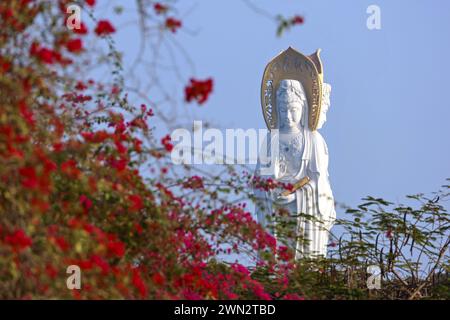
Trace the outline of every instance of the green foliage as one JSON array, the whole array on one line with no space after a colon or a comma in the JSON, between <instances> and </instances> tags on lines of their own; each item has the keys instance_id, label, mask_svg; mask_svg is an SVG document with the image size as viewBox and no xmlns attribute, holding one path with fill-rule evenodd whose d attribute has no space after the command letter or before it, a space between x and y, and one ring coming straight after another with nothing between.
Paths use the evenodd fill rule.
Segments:
<instances>
[{"instance_id":1,"label":"green foliage","mask_svg":"<svg viewBox=\"0 0 450 320\"><path fill-rule=\"evenodd\" d=\"M423 194L408 196L408 205L392 203L380 198L368 197L363 199L363 203L355 208L345 208L345 215L341 214L334 227L327 259L315 259L299 261L290 276L290 286L285 293L294 292L306 298L317 299L448 299L450 295L449 274L450 217L445 205L449 198L449 186L445 185L429 199ZM371 274L368 270L368 266L377 266L381 272L381 288L369 290L367 282Z\"/></svg>"}]
</instances>

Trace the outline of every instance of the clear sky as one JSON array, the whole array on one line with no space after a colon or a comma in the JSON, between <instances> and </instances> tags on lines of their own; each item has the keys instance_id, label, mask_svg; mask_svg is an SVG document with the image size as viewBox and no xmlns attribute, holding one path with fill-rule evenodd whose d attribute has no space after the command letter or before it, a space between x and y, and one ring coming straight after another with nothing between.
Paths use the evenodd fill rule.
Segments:
<instances>
[{"instance_id":1,"label":"clear sky","mask_svg":"<svg viewBox=\"0 0 450 320\"><path fill-rule=\"evenodd\" d=\"M275 26L268 20L252 11L239 0L227 1L195 1L198 5L187 18L186 24L197 31L195 36L183 36L181 41L197 64L198 76L214 76L216 83L215 92L205 109L208 117L229 127L255 128L264 127L264 122L260 109L259 92L262 73L267 62L275 55L290 46L308 54L321 47L326 82L332 85L331 107L322 132L327 141L330 154L330 176L336 200L352 204L365 195L377 195L400 200L406 194L432 191L439 187L450 174L450 101L446 101L446 94L449 90L450 60L450 1L286 1L258 1L258 6L269 12L290 16L297 13L304 15L306 24L292 29L279 38L275 37ZM370 30L366 28L367 8L372 3L381 8L381 30Z\"/></svg>"},{"instance_id":2,"label":"clear sky","mask_svg":"<svg viewBox=\"0 0 450 320\"><path fill-rule=\"evenodd\" d=\"M297 14L305 16L305 23L288 31L280 38L275 36L276 25L264 16L253 11L240 0L182 0L177 3L184 27L174 36L195 63L195 72L186 67L184 74L200 78L213 77L215 82L214 92L205 106L187 105L186 108L194 108L198 119L208 119L220 128L265 128L259 98L262 73L268 61L290 45L307 55L322 47L325 81L332 85L331 102L327 123L321 131L327 142L330 154L330 177L336 201L354 205L365 195L381 196L394 201L401 201L404 195L421 192L430 192L440 187L450 175L450 101L448 101L450 66L450 2L445 0L435 1L387 1L264 0L252 1L261 8L275 15L279 13L287 17ZM370 30L366 27L367 7L373 3L381 8L381 30ZM129 48L129 55L136 46L136 38L123 31L116 36L119 47Z\"/></svg>"}]
</instances>

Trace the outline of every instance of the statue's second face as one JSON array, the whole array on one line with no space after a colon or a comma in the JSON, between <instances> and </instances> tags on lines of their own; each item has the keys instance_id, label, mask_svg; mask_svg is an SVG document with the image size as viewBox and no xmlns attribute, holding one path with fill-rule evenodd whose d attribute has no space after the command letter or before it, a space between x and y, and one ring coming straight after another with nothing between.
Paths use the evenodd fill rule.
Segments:
<instances>
[{"instance_id":1,"label":"statue's second face","mask_svg":"<svg viewBox=\"0 0 450 320\"><path fill-rule=\"evenodd\" d=\"M305 96L299 82L295 80L282 80L279 88L277 92L277 103L279 119L279 129L287 129L298 128L300 125L300 119L301 121L304 105L304 100L301 98Z\"/></svg>"},{"instance_id":2,"label":"statue's second face","mask_svg":"<svg viewBox=\"0 0 450 320\"><path fill-rule=\"evenodd\" d=\"M317 127L317 129L321 129L327 119L327 112L330 106L330 96L331 86L328 84L324 83L323 86L322 105Z\"/></svg>"},{"instance_id":3,"label":"statue's second face","mask_svg":"<svg viewBox=\"0 0 450 320\"><path fill-rule=\"evenodd\" d=\"M326 114L328 110L328 105L322 105L322 106L318 122L317 129L321 129L325 122L326 122L327 118Z\"/></svg>"}]
</instances>

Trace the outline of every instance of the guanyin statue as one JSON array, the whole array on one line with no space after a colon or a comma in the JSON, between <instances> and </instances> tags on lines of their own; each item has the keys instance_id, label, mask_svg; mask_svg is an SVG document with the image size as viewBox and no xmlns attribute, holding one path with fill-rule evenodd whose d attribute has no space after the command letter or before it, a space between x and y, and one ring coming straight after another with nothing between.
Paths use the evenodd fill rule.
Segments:
<instances>
[{"instance_id":1,"label":"guanyin statue","mask_svg":"<svg viewBox=\"0 0 450 320\"><path fill-rule=\"evenodd\" d=\"M290 221L292 238L288 239L288 245L295 250L295 259L326 256L329 234L336 216L333 196L328 177L328 150L325 141L318 131L326 120L326 113L329 107L330 84L323 83L322 66L318 52L308 57L303 55L292 48L288 48L273 59L266 67L263 78L261 97L264 117L271 134L266 146L270 153L270 163L259 161L255 174L265 179L271 178L278 182L293 185L293 190L277 189L266 191L255 188L255 194L257 199L256 210L258 221L271 231L268 215L277 215L282 209L289 214L284 218ZM275 232L274 236L280 239L280 235ZM272 152L275 147L278 152Z\"/></svg>"}]
</instances>

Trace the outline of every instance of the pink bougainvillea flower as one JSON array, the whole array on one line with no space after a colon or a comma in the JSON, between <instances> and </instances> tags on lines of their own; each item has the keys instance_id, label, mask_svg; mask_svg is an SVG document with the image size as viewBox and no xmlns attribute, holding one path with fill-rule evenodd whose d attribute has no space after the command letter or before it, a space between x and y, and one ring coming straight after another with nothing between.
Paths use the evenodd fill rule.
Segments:
<instances>
[{"instance_id":1,"label":"pink bougainvillea flower","mask_svg":"<svg viewBox=\"0 0 450 320\"><path fill-rule=\"evenodd\" d=\"M283 299L286 300L304 300L304 298L295 293L289 293L285 295L284 295Z\"/></svg>"}]
</instances>

